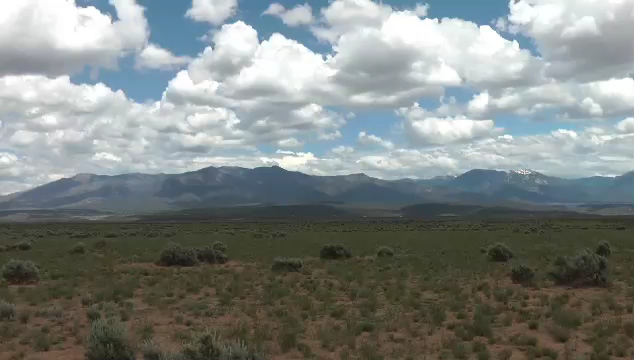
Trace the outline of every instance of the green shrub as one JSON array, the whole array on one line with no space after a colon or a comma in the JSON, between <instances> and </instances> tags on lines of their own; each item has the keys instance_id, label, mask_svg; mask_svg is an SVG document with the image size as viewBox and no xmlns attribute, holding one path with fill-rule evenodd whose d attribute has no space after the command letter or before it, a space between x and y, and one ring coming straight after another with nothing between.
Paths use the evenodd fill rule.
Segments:
<instances>
[{"instance_id":1,"label":"green shrub","mask_svg":"<svg viewBox=\"0 0 635 360\"><path fill-rule=\"evenodd\" d=\"M382 246L378 248L376 252L376 257L393 257L394 255L394 250L391 248L386 246Z\"/></svg>"},{"instance_id":2,"label":"green shrub","mask_svg":"<svg viewBox=\"0 0 635 360\"><path fill-rule=\"evenodd\" d=\"M142 356L143 360L180 360L184 358L180 354L176 354L164 351L156 342L151 340L144 342L141 348Z\"/></svg>"},{"instance_id":3,"label":"green shrub","mask_svg":"<svg viewBox=\"0 0 635 360\"><path fill-rule=\"evenodd\" d=\"M354 329L355 334L357 335L361 334L365 332L371 332L375 331L375 327L376 327L374 322L367 320L363 320L356 324L356 325Z\"/></svg>"},{"instance_id":4,"label":"green shrub","mask_svg":"<svg viewBox=\"0 0 635 360\"><path fill-rule=\"evenodd\" d=\"M135 360L135 353L132 346L122 325L112 319L100 319L92 322L90 333L87 340L85 356L85 360Z\"/></svg>"},{"instance_id":5,"label":"green shrub","mask_svg":"<svg viewBox=\"0 0 635 360\"><path fill-rule=\"evenodd\" d=\"M491 328L492 321L492 317L484 310L480 308L476 308L472 321L468 324L468 328L471 334L475 336L488 337L492 336L492 326Z\"/></svg>"},{"instance_id":6,"label":"green shrub","mask_svg":"<svg viewBox=\"0 0 635 360\"><path fill-rule=\"evenodd\" d=\"M352 253L346 248L340 244L328 244L324 245L320 252L320 258L325 259L344 259L352 257Z\"/></svg>"},{"instance_id":7,"label":"green shrub","mask_svg":"<svg viewBox=\"0 0 635 360\"><path fill-rule=\"evenodd\" d=\"M558 351L554 350L555 349L547 348L546 347L541 349L540 348L540 352L541 356L550 359L555 360L557 359L559 355Z\"/></svg>"},{"instance_id":8,"label":"green shrub","mask_svg":"<svg viewBox=\"0 0 635 360\"><path fill-rule=\"evenodd\" d=\"M273 232L271 235L272 238L285 238L287 235L287 233L283 231L276 231L278 232Z\"/></svg>"},{"instance_id":9,"label":"green shrub","mask_svg":"<svg viewBox=\"0 0 635 360\"><path fill-rule=\"evenodd\" d=\"M477 354L477 360L488 360L492 357L491 356L490 352L486 349L485 350L479 351Z\"/></svg>"},{"instance_id":10,"label":"green shrub","mask_svg":"<svg viewBox=\"0 0 635 360\"><path fill-rule=\"evenodd\" d=\"M552 314L552 318L555 323L560 326L564 328L574 329L582 325L582 319L578 312L573 310L560 309L556 309Z\"/></svg>"},{"instance_id":11,"label":"green shrub","mask_svg":"<svg viewBox=\"0 0 635 360\"><path fill-rule=\"evenodd\" d=\"M202 262L213 264L222 264L227 263L228 259L227 255L223 252L214 248L213 246L205 246L207 247L196 249L197 259Z\"/></svg>"},{"instance_id":12,"label":"green shrub","mask_svg":"<svg viewBox=\"0 0 635 360\"><path fill-rule=\"evenodd\" d=\"M271 268L274 271L298 272L300 272L303 268L303 263L301 259L293 258L275 258Z\"/></svg>"},{"instance_id":13,"label":"green shrub","mask_svg":"<svg viewBox=\"0 0 635 360\"><path fill-rule=\"evenodd\" d=\"M497 243L489 247L487 251L487 256L490 261L501 262L505 262L513 258L513 254L509 248L505 244L501 243Z\"/></svg>"},{"instance_id":14,"label":"green shrub","mask_svg":"<svg viewBox=\"0 0 635 360\"><path fill-rule=\"evenodd\" d=\"M35 314L37 317L52 318L60 318L64 315L64 311L60 306L54 305L52 305L45 308L39 309L38 309Z\"/></svg>"},{"instance_id":15,"label":"green shrub","mask_svg":"<svg viewBox=\"0 0 635 360\"><path fill-rule=\"evenodd\" d=\"M455 359L467 359L468 357L468 349L466 345L462 342L457 340L452 343L451 346L452 355L453 355Z\"/></svg>"},{"instance_id":16,"label":"green shrub","mask_svg":"<svg viewBox=\"0 0 635 360\"><path fill-rule=\"evenodd\" d=\"M50 336L47 333L39 332L34 337L33 347L36 351L40 351L45 352L50 350L52 340L51 342Z\"/></svg>"},{"instance_id":17,"label":"green shrub","mask_svg":"<svg viewBox=\"0 0 635 360\"><path fill-rule=\"evenodd\" d=\"M147 321L145 321L140 324L140 326L137 331L140 338L145 341L151 339L154 333L154 327L152 323Z\"/></svg>"},{"instance_id":18,"label":"green shrub","mask_svg":"<svg viewBox=\"0 0 635 360\"><path fill-rule=\"evenodd\" d=\"M212 248L217 251L224 253L228 252L227 251L227 247L226 244L220 241L216 241L212 244Z\"/></svg>"},{"instance_id":19,"label":"green shrub","mask_svg":"<svg viewBox=\"0 0 635 360\"><path fill-rule=\"evenodd\" d=\"M161 253L158 262L159 265L166 266L193 266L198 263L197 256L197 252L195 249L182 247L181 245L174 243L170 243Z\"/></svg>"},{"instance_id":20,"label":"green shrub","mask_svg":"<svg viewBox=\"0 0 635 360\"><path fill-rule=\"evenodd\" d=\"M570 336L570 330L557 325L552 323L550 323L546 325L547 332L551 335L553 339L559 342L564 343L568 341Z\"/></svg>"},{"instance_id":21,"label":"green shrub","mask_svg":"<svg viewBox=\"0 0 635 360\"><path fill-rule=\"evenodd\" d=\"M99 240L94 243L93 246L96 249L103 249L107 246L108 242L107 241L102 239L103 240Z\"/></svg>"},{"instance_id":22,"label":"green shrub","mask_svg":"<svg viewBox=\"0 0 635 360\"><path fill-rule=\"evenodd\" d=\"M71 238L83 239L91 237L91 233L79 232L78 233L74 233L70 235L70 239Z\"/></svg>"},{"instance_id":23,"label":"green shrub","mask_svg":"<svg viewBox=\"0 0 635 360\"><path fill-rule=\"evenodd\" d=\"M86 246L83 242L79 242L75 244L69 251L70 254L84 254L86 251Z\"/></svg>"},{"instance_id":24,"label":"green shrub","mask_svg":"<svg viewBox=\"0 0 635 360\"><path fill-rule=\"evenodd\" d=\"M258 360L262 359L259 355L249 350L245 344L241 342L226 344L214 333L207 331L194 337L192 341L184 345L181 352L181 356L183 360L208 360L212 359L243 360Z\"/></svg>"},{"instance_id":25,"label":"green shrub","mask_svg":"<svg viewBox=\"0 0 635 360\"><path fill-rule=\"evenodd\" d=\"M295 329L289 328L283 328L283 330L278 334L277 338L280 349L283 353L286 353L292 349L297 347L298 343L298 335Z\"/></svg>"},{"instance_id":26,"label":"green shrub","mask_svg":"<svg viewBox=\"0 0 635 360\"><path fill-rule=\"evenodd\" d=\"M32 244L31 243L27 241L24 241L17 244L17 248L22 251L26 251L31 249L32 248Z\"/></svg>"},{"instance_id":27,"label":"green shrub","mask_svg":"<svg viewBox=\"0 0 635 360\"><path fill-rule=\"evenodd\" d=\"M8 251L6 252L17 250L17 244L8 244L4 246L5 250L3 251Z\"/></svg>"},{"instance_id":28,"label":"green shrub","mask_svg":"<svg viewBox=\"0 0 635 360\"><path fill-rule=\"evenodd\" d=\"M513 283L522 284L527 284L532 282L535 276L534 270L527 266L523 265L517 265L512 268L511 273L511 278Z\"/></svg>"},{"instance_id":29,"label":"green shrub","mask_svg":"<svg viewBox=\"0 0 635 360\"><path fill-rule=\"evenodd\" d=\"M487 349L486 344L483 343L477 340L475 340L472 344L472 350L474 353L478 353L479 352Z\"/></svg>"},{"instance_id":30,"label":"green shrub","mask_svg":"<svg viewBox=\"0 0 635 360\"><path fill-rule=\"evenodd\" d=\"M528 328L531 330L537 330L539 328L539 324L537 320L530 320L528 324Z\"/></svg>"},{"instance_id":31,"label":"green shrub","mask_svg":"<svg viewBox=\"0 0 635 360\"><path fill-rule=\"evenodd\" d=\"M39 281L40 278L38 266L33 262L28 260L20 260L12 259L3 266L2 271L2 276L9 284L20 284L35 283Z\"/></svg>"},{"instance_id":32,"label":"green shrub","mask_svg":"<svg viewBox=\"0 0 635 360\"><path fill-rule=\"evenodd\" d=\"M20 323L24 324L28 323L28 322L30 318L30 312L28 311L21 311L19 314L19 319Z\"/></svg>"},{"instance_id":33,"label":"green shrub","mask_svg":"<svg viewBox=\"0 0 635 360\"><path fill-rule=\"evenodd\" d=\"M607 284L608 278L607 272L608 264L608 260L604 257L592 252L587 249L585 249L573 257L568 257L560 256L554 261L553 268L548 274L558 284L578 286L603 286Z\"/></svg>"},{"instance_id":34,"label":"green shrub","mask_svg":"<svg viewBox=\"0 0 635 360\"><path fill-rule=\"evenodd\" d=\"M447 318L447 314L446 309L441 303L437 302L433 302L427 306L426 311L426 316L429 321L434 325L439 326L443 324Z\"/></svg>"},{"instance_id":35,"label":"green shrub","mask_svg":"<svg viewBox=\"0 0 635 360\"><path fill-rule=\"evenodd\" d=\"M101 318L101 313L97 304L96 304L89 306L86 312L87 317L91 322L97 320Z\"/></svg>"},{"instance_id":36,"label":"green shrub","mask_svg":"<svg viewBox=\"0 0 635 360\"><path fill-rule=\"evenodd\" d=\"M15 319L16 317L16 308L14 304L7 302L3 300L0 300L0 321L11 321Z\"/></svg>"},{"instance_id":37,"label":"green shrub","mask_svg":"<svg viewBox=\"0 0 635 360\"><path fill-rule=\"evenodd\" d=\"M536 337L524 334L518 334L511 339L512 343L518 346L536 346L538 342L538 340Z\"/></svg>"},{"instance_id":38,"label":"green shrub","mask_svg":"<svg viewBox=\"0 0 635 360\"><path fill-rule=\"evenodd\" d=\"M149 341L144 341L141 347L141 351L143 360L163 360L166 356L157 343L151 340L147 340Z\"/></svg>"},{"instance_id":39,"label":"green shrub","mask_svg":"<svg viewBox=\"0 0 635 360\"><path fill-rule=\"evenodd\" d=\"M603 241L598 244L595 254L608 258L611 254L612 252L610 244L608 241Z\"/></svg>"},{"instance_id":40,"label":"green shrub","mask_svg":"<svg viewBox=\"0 0 635 360\"><path fill-rule=\"evenodd\" d=\"M497 358L497 359L502 360L509 360L512 356L513 354L511 350L509 349L503 349L502 351L498 353Z\"/></svg>"}]
</instances>

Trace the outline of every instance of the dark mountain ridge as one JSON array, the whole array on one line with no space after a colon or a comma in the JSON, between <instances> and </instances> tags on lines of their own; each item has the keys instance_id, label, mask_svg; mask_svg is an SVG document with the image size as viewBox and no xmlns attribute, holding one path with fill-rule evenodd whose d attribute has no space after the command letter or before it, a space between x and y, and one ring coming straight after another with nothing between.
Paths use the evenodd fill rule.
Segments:
<instances>
[{"instance_id":1,"label":"dark mountain ridge","mask_svg":"<svg viewBox=\"0 0 635 360\"><path fill-rule=\"evenodd\" d=\"M247 168L223 166L219 167L208 167L195 171L178 174L124 174L111 176L90 174L79 174L70 178L65 178L18 193L0 197L0 210L31 209L89 209L125 212L146 212L192 208L203 208L261 204L292 205L331 202L345 204L379 204L406 205L426 202L447 203L492 204L511 202L531 204L633 202L633 171L614 177L595 177L568 179L548 176L531 170L506 171L474 169L457 176L436 177L431 179L414 179L384 180L361 174L330 176L315 176L283 169L277 166L269 167Z\"/></svg>"}]
</instances>

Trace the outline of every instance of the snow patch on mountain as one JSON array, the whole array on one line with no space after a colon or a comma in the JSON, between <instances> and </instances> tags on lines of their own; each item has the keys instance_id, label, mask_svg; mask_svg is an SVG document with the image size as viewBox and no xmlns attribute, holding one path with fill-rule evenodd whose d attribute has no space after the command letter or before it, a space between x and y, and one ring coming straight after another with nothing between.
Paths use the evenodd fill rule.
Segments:
<instances>
[{"instance_id":1,"label":"snow patch on mountain","mask_svg":"<svg viewBox=\"0 0 635 360\"><path fill-rule=\"evenodd\" d=\"M506 182L513 184L523 184L523 186L530 186L526 190L539 192L541 190L536 186L543 185L547 185L549 182L547 178L542 174L536 171L528 169L522 169L516 170L511 170L507 172Z\"/></svg>"},{"instance_id":2,"label":"snow patch on mountain","mask_svg":"<svg viewBox=\"0 0 635 360\"><path fill-rule=\"evenodd\" d=\"M513 170L511 171L517 174L524 175L529 175L533 173L534 173L534 171L529 169L523 169L525 168L517 170Z\"/></svg>"}]
</instances>

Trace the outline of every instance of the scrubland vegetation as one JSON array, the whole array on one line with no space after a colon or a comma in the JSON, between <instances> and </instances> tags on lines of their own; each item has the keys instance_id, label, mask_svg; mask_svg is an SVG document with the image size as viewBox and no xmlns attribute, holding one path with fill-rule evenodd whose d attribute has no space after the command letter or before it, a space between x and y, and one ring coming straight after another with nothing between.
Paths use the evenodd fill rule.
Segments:
<instances>
[{"instance_id":1,"label":"scrubland vegetation","mask_svg":"<svg viewBox=\"0 0 635 360\"><path fill-rule=\"evenodd\" d=\"M373 220L354 222L271 222L191 224L4 224L0 226L0 359L156 360L259 359L592 359L633 358L633 219L608 218L595 220L448 221Z\"/></svg>"}]
</instances>

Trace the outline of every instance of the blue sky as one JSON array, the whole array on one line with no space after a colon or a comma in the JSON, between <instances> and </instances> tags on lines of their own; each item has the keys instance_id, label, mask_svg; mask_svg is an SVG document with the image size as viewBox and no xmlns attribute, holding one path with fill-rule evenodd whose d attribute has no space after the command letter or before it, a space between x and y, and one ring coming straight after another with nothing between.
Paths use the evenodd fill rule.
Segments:
<instances>
[{"instance_id":1,"label":"blue sky","mask_svg":"<svg viewBox=\"0 0 635 360\"><path fill-rule=\"evenodd\" d=\"M145 14L151 29L149 40L177 54L194 57L204 49L206 42L200 38L213 31L208 24L194 22L183 16L191 4L186 1L155 1L145 0L138 3L146 8ZM131 98L139 102L159 100L168 81L174 77L176 71L161 71L135 70L132 57L119 62L118 70L100 70L98 77L91 79L89 68L73 77L73 81L80 83L91 83L102 82L114 89L122 89ZM257 1L242 1L236 15L231 17L228 22L242 20L257 29L260 40L266 39L277 32L300 42L315 52L327 53L331 50L329 45L316 39L307 28L290 28L274 17L262 15L270 3ZM435 18L458 18L471 21L480 25L491 25L497 18L505 16L508 11L508 2L497 0L479 2L467 1L430 1L428 16ZM389 133L397 119L393 111L362 111L356 118L341 129L342 137L336 144L347 144L354 140L360 131L364 130L379 135ZM517 116L501 116L496 120L510 135L518 135L540 133L554 128L579 129L579 125L568 121L546 122L528 122ZM475 91L463 89L448 89L446 96L454 96L461 101L468 101ZM116 18L115 8L106 0L89 1L89 3ZM508 39L516 40L533 53L538 52L530 40L521 35L505 34ZM392 6L396 9L407 9L420 2L406 1L384 1L383 4ZM313 143L307 145L305 150L319 153L327 150L332 144ZM423 97L417 101L431 108L439 105L438 99ZM315 9L328 6L329 1L313 1L309 4ZM291 8L306 1L279 1L286 8ZM346 113L346 108L337 110Z\"/></svg>"},{"instance_id":2,"label":"blue sky","mask_svg":"<svg viewBox=\"0 0 635 360\"><path fill-rule=\"evenodd\" d=\"M178 172L210 165L260 166L273 164L318 175L363 172L383 178L422 177L460 173L471 168L511 169L524 166L559 176L614 175L632 169L633 87L633 33L633 4L626 0L612 2L561 0L477 1L399 1L343 0L266 2L238 0L200 0L166 1L144 0L29 0L0 4L0 11L12 13L12 20L0 23L0 123L0 194L81 172Z\"/></svg>"}]
</instances>

